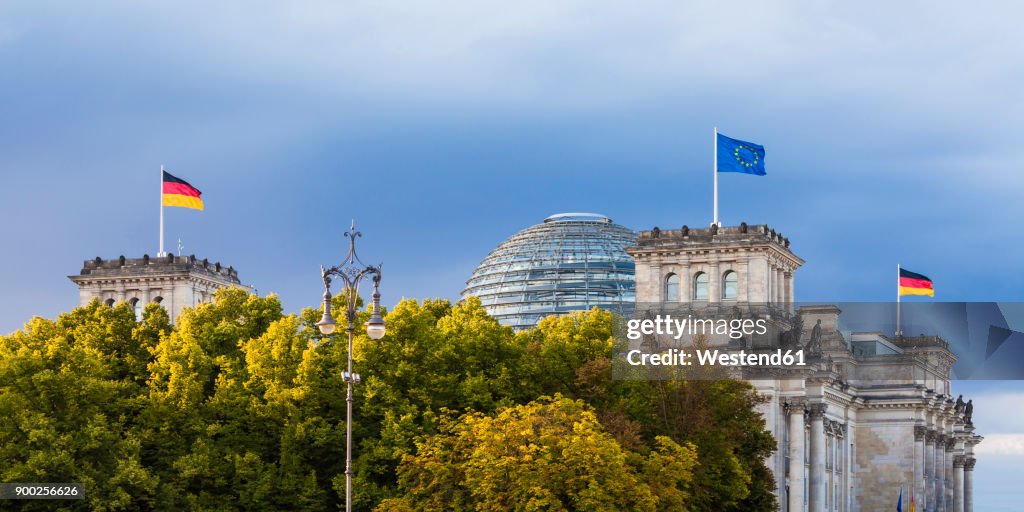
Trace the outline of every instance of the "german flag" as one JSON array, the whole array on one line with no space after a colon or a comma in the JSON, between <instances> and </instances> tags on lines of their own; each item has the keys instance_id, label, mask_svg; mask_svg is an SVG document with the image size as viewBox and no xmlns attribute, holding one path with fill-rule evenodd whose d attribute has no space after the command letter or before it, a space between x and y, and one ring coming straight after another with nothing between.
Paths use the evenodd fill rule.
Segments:
<instances>
[{"instance_id":1,"label":"german flag","mask_svg":"<svg viewBox=\"0 0 1024 512\"><path fill-rule=\"evenodd\" d=\"M204 209L200 191L187 182L164 171L162 189L163 193L162 198L162 202L163 206L168 206L181 207L202 210Z\"/></svg>"},{"instance_id":2,"label":"german flag","mask_svg":"<svg viewBox=\"0 0 1024 512\"><path fill-rule=\"evenodd\" d=\"M926 276L900 268L899 271L899 296L912 295L918 295L934 297L933 281Z\"/></svg>"}]
</instances>

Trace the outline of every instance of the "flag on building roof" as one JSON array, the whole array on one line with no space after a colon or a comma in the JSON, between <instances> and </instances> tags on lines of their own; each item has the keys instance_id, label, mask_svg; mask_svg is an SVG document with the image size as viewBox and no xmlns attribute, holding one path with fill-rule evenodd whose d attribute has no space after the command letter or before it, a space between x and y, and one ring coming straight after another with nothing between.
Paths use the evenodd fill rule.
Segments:
<instances>
[{"instance_id":1,"label":"flag on building roof","mask_svg":"<svg viewBox=\"0 0 1024 512\"><path fill-rule=\"evenodd\" d=\"M716 167L718 172L735 172L762 176L766 175L765 166L765 150L763 146L754 143L731 138L716 132L717 137L716 144Z\"/></svg>"},{"instance_id":2,"label":"flag on building roof","mask_svg":"<svg viewBox=\"0 0 1024 512\"><path fill-rule=\"evenodd\" d=\"M926 276L900 268L899 271L899 296L910 295L918 295L934 297L933 281Z\"/></svg>"},{"instance_id":3,"label":"flag on building roof","mask_svg":"<svg viewBox=\"0 0 1024 512\"><path fill-rule=\"evenodd\" d=\"M204 209L200 191L184 180L176 177L163 170L162 199L163 206L181 207L202 210Z\"/></svg>"}]
</instances>

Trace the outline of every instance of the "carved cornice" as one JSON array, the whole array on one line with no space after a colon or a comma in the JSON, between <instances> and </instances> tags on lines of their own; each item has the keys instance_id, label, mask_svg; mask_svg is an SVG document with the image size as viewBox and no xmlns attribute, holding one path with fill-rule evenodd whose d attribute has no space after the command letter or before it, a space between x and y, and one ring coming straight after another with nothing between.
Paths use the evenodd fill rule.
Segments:
<instances>
[{"instance_id":1,"label":"carved cornice","mask_svg":"<svg viewBox=\"0 0 1024 512\"><path fill-rule=\"evenodd\" d=\"M966 457L962 455L955 455L953 458L953 468L960 468L965 467Z\"/></svg>"},{"instance_id":2,"label":"carved cornice","mask_svg":"<svg viewBox=\"0 0 1024 512\"><path fill-rule=\"evenodd\" d=\"M951 436L946 436L945 443L945 447L946 451L953 451L955 447L956 443L956 441L955 437Z\"/></svg>"},{"instance_id":3,"label":"carved cornice","mask_svg":"<svg viewBox=\"0 0 1024 512\"><path fill-rule=\"evenodd\" d=\"M911 399L902 399L899 401L877 401L869 396L865 401L861 408L866 409L920 409L920 404L918 401Z\"/></svg>"},{"instance_id":4,"label":"carved cornice","mask_svg":"<svg viewBox=\"0 0 1024 512\"><path fill-rule=\"evenodd\" d=\"M927 434L928 430L925 426L918 425L914 427L914 431L915 441L920 441L924 440Z\"/></svg>"},{"instance_id":5,"label":"carved cornice","mask_svg":"<svg viewBox=\"0 0 1024 512\"><path fill-rule=\"evenodd\" d=\"M805 411L806 403L807 403L805 398L795 397L797 398L789 398L784 404L785 411L789 414L793 415L798 414L802 415Z\"/></svg>"},{"instance_id":6,"label":"carved cornice","mask_svg":"<svg viewBox=\"0 0 1024 512\"><path fill-rule=\"evenodd\" d=\"M976 463L976 458L972 457L967 457L965 461L964 466L965 471L973 471Z\"/></svg>"},{"instance_id":7,"label":"carved cornice","mask_svg":"<svg viewBox=\"0 0 1024 512\"><path fill-rule=\"evenodd\" d=\"M840 421L825 419L824 422L824 427L826 434L841 438L844 437L847 429L845 424L838 422Z\"/></svg>"},{"instance_id":8,"label":"carved cornice","mask_svg":"<svg viewBox=\"0 0 1024 512\"><path fill-rule=\"evenodd\" d=\"M825 412L827 408L827 404L821 403L811 403L807 405L809 416L812 421L817 420L823 419Z\"/></svg>"},{"instance_id":9,"label":"carved cornice","mask_svg":"<svg viewBox=\"0 0 1024 512\"><path fill-rule=\"evenodd\" d=\"M937 430L932 429L928 429L925 436L925 440L927 444L936 444L938 439L939 434Z\"/></svg>"},{"instance_id":10,"label":"carved cornice","mask_svg":"<svg viewBox=\"0 0 1024 512\"><path fill-rule=\"evenodd\" d=\"M845 392L832 389L824 389L824 395L832 401L842 404L842 405L847 406L853 403L852 396ZM839 385L835 381L828 383L834 386Z\"/></svg>"}]
</instances>

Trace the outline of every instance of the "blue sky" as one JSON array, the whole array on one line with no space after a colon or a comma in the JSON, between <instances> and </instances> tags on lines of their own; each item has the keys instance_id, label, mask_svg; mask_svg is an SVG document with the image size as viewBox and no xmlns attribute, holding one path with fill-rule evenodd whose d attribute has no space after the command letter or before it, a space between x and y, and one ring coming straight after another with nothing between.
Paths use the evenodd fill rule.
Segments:
<instances>
[{"instance_id":1,"label":"blue sky","mask_svg":"<svg viewBox=\"0 0 1024 512\"><path fill-rule=\"evenodd\" d=\"M341 235L353 216L364 233L360 251L366 261L384 261L383 302L409 297L456 297L476 264L503 238L558 211L597 211L635 229L704 225L711 220L711 129L765 145L768 177L721 176L721 217L726 224L768 222L791 238L794 250L808 261L797 277L798 300L890 300L895 262L934 278L940 297L947 300L1021 300L1024 239L1024 146L1018 140L1024 120L1024 37L1018 28L1024 5L1003 1L983 9L961 2L844 3L832 2L607 2L601 1L443 2L48 2L0 3L0 237L4 248L0 270L0 333L15 330L34 314L51 316L75 306L78 293L65 276L79 271L84 259L157 252L159 165L203 189L207 211L167 210L168 247L181 238L187 252L231 265L262 293L278 292L290 311L319 302L319 264L340 261L345 247ZM1024 447L1008 442L991 459L1023 470ZM1021 398L1024 388L963 384L968 391ZM1024 433L1024 418L1003 419L982 430ZM978 472L999 480L988 461L980 461Z\"/></svg>"}]
</instances>

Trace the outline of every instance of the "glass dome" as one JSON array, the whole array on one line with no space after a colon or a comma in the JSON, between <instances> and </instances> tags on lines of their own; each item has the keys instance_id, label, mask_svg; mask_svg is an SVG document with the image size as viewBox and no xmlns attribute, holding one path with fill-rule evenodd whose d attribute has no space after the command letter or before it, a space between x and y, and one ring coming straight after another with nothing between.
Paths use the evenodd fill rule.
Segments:
<instances>
[{"instance_id":1,"label":"glass dome","mask_svg":"<svg viewBox=\"0 0 1024 512\"><path fill-rule=\"evenodd\" d=\"M637 234L602 215L585 213L565 213L550 216L541 223L516 233L491 252L475 270L462 293L463 297L478 296L487 311L501 323L519 330L533 327L546 316L590 309L595 306L625 315L632 313L635 297L634 262L625 249L636 244Z\"/></svg>"}]
</instances>

